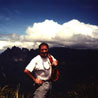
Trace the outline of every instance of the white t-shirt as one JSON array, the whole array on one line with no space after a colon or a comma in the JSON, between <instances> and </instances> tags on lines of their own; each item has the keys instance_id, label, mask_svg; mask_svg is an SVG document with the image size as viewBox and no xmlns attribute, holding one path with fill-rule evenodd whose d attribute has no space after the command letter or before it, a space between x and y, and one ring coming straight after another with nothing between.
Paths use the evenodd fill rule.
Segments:
<instances>
[{"instance_id":1,"label":"white t-shirt","mask_svg":"<svg viewBox=\"0 0 98 98\"><path fill-rule=\"evenodd\" d=\"M43 58L39 55L37 55L37 56L33 58L27 66L26 69L30 71L31 73L34 69L36 77L41 80L48 80L51 76L52 69L50 61L48 57L47 58ZM53 58L53 61L57 60L52 56L50 56Z\"/></svg>"}]
</instances>

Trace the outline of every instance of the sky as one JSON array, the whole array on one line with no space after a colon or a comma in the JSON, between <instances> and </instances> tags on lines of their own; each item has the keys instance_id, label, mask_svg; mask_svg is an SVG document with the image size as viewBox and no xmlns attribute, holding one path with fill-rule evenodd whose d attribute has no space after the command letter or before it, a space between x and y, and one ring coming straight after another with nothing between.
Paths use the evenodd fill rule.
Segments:
<instances>
[{"instance_id":1,"label":"sky","mask_svg":"<svg viewBox=\"0 0 98 98\"><path fill-rule=\"evenodd\" d=\"M55 46L56 47L68 47L81 48L85 48L98 49L98 0L0 0L0 52L2 52L9 47L10 48L14 46L17 46L21 48L26 48L30 49L32 48L36 49L41 42L47 42L51 47Z\"/></svg>"}]
</instances>

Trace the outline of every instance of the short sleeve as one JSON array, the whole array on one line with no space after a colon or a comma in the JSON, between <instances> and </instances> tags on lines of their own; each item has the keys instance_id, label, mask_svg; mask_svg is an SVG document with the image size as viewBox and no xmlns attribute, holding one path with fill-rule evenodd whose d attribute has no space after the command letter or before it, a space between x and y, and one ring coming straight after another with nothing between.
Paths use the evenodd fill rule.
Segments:
<instances>
[{"instance_id":1,"label":"short sleeve","mask_svg":"<svg viewBox=\"0 0 98 98\"><path fill-rule=\"evenodd\" d=\"M34 70L36 63L36 59L34 59L36 58L32 59L28 65L26 67L27 70L31 72Z\"/></svg>"}]
</instances>

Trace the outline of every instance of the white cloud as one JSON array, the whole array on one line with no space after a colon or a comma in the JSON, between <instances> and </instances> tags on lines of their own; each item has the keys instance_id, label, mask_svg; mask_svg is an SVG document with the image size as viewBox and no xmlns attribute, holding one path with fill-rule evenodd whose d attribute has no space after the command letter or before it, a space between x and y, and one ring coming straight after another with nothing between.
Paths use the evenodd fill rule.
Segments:
<instances>
[{"instance_id":1,"label":"white cloud","mask_svg":"<svg viewBox=\"0 0 98 98\"><path fill-rule=\"evenodd\" d=\"M1 40L0 43L0 50L4 49L6 47L11 47L15 45L16 46L28 48L37 48L40 43L40 42L45 41L49 43L50 45L55 46L75 46L73 45L78 46L83 48L85 47L94 48L98 48L98 26L89 24L86 24L77 20L74 19L70 21L63 24L59 24L56 22L52 20L46 20L42 22L36 23L34 23L32 27L27 27L26 32L26 34L24 35L20 35L20 36L15 33L14 33L9 36L4 36L2 35L0 39Z\"/></svg>"},{"instance_id":2,"label":"white cloud","mask_svg":"<svg viewBox=\"0 0 98 98\"><path fill-rule=\"evenodd\" d=\"M61 27L62 26L52 20L45 20L44 22L40 23L33 23L35 24L31 27L28 27L26 31L27 33L26 37L25 35L26 38L30 37L32 39L37 40L35 39L46 40L53 40L51 39L55 37L57 32L58 32Z\"/></svg>"}]
</instances>

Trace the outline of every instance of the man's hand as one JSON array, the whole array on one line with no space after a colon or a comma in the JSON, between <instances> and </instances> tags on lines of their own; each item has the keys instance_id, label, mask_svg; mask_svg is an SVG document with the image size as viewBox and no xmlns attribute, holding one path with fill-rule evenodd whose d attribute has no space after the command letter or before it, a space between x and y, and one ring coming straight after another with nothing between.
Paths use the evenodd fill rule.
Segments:
<instances>
[{"instance_id":1,"label":"man's hand","mask_svg":"<svg viewBox=\"0 0 98 98\"><path fill-rule=\"evenodd\" d=\"M57 61L53 61L52 64L53 66L57 66L58 65L58 61L56 60Z\"/></svg>"},{"instance_id":2,"label":"man's hand","mask_svg":"<svg viewBox=\"0 0 98 98\"><path fill-rule=\"evenodd\" d=\"M36 84L40 85L44 82L43 81L36 78L35 81Z\"/></svg>"}]
</instances>

